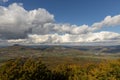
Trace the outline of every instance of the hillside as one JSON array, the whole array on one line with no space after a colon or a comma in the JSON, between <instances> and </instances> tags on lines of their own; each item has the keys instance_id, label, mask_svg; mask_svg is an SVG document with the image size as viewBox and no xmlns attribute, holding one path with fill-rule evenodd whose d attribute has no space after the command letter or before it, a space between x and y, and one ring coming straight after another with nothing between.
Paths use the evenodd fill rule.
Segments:
<instances>
[{"instance_id":1,"label":"hillside","mask_svg":"<svg viewBox=\"0 0 120 80\"><path fill-rule=\"evenodd\" d=\"M42 46L29 46L13 45L15 46L11 46L0 48L0 61L1 65L2 63L7 61L7 60L19 58L26 58L30 57L32 58L36 58L40 57L43 61L45 63L49 65L54 65L52 64L56 65L62 63L75 64L73 63L77 64L86 62L91 61L97 62L104 59L118 59L120 56L119 51L120 53L119 49L120 47L118 46L91 46L93 47L89 46L70 46L72 47L68 46L44 46L46 45Z\"/></svg>"}]
</instances>

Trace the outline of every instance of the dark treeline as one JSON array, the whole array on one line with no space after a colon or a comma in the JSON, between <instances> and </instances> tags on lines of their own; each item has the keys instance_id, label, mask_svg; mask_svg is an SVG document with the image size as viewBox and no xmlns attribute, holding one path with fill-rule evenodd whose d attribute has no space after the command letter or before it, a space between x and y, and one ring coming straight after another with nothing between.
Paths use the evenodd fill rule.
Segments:
<instances>
[{"instance_id":1,"label":"dark treeline","mask_svg":"<svg viewBox=\"0 0 120 80\"><path fill-rule=\"evenodd\" d=\"M112 60L108 61L108 60L98 63L100 64L90 63L86 63L84 66L80 65L75 65L71 64L67 65L59 65L54 68L50 69L44 64L42 63L40 59L34 59L30 58L28 59L21 59L11 60L3 64L0 68L0 80L120 80L120 60Z\"/></svg>"}]
</instances>

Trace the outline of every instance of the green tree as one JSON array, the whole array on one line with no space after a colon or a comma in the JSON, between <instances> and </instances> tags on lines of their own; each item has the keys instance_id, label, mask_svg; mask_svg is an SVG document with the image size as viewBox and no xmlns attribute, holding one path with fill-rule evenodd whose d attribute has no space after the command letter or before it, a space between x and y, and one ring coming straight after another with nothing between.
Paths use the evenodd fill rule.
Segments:
<instances>
[{"instance_id":1,"label":"green tree","mask_svg":"<svg viewBox=\"0 0 120 80\"><path fill-rule=\"evenodd\" d=\"M42 63L41 64L41 60L28 59L22 60L23 59L18 59L14 61L10 61L6 63L1 67L0 74L0 79L3 80L52 80L51 77L52 76L51 71L47 69L45 65Z\"/></svg>"}]
</instances>

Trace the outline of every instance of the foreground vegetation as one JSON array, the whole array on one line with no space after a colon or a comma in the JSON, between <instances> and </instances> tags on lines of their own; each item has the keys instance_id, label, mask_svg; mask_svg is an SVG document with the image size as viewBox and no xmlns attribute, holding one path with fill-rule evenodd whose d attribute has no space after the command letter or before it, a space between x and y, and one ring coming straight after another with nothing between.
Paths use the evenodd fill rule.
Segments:
<instances>
[{"instance_id":1,"label":"foreground vegetation","mask_svg":"<svg viewBox=\"0 0 120 80\"><path fill-rule=\"evenodd\" d=\"M24 58L20 58L22 59L10 60L2 65L0 68L0 80L120 80L120 59L116 60L105 60L98 63L94 63L90 62L91 63L85 63L84 65L78 64L62 64L57 66L53 68L49 68L44 64L42 63L40 58L32 59L34 58L28 58L30 59Z\"/></svg>"}]
</instances>

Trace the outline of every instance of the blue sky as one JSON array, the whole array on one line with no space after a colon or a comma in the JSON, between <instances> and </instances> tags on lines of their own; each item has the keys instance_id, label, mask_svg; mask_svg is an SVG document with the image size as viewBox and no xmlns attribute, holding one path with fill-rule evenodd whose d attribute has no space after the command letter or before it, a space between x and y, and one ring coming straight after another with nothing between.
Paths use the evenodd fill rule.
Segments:
<instances>
[{"instance_id":1,"label":"blue sky","mask_svg":"<svg viewBox=\"0 0 120 80\"><path fill-rule=\"evenodd\" d=\"M120 1L118 0L30 0L32 1L24 0L9 0L9 2L8 3L4 3L2 4L8 6L10 4L15 2L19 3L23 3L25 9L30 10L40 8L44 8L52 14L54 14L56 22L61 23L67 23L80 25L84 24L88 24L90 25L94 23L95 22L97 22L103 20L106 16L110 15L112 16L120 14Z\"/></svg>"},{"instance_id":2,"label":"blue sky","mask_svg":"<svg viewBox=\"0 0 120 80\"><path fill-rule=\"evenodd\" d=\"M102 20L107 16L109 15L112 16L120 14L120 1L118 0L114 1L116 0L91 0L93 1L89 0L51 0L53 1L49 0L38 0L32 1L34 0L29 1L25 0L9 0L9 2L8 3L4 3L3 5L8 6L8 5L13 3L15 2L19 3L23 3L23 7L24 5L25 9L30 10L39 8L43 8L50 12L52 15L53 13L55 17L55 21L58 23L66 23L80 25L84 24L91 25L95 22L98 22ZM120 33L120 27L116 29L114 28L105 28L102 30L108 30L118 32Z\"/></svg>"},{"instance_id":3,"label":"blue sky","mask_svg":"<svg viewBox=\"0 0 120 80\"><path fill-rule=\"evenodd\" d=\"M43 15L42 19L40 18L36 21L40 23L36 25L39 25L37 26L43 25L43 23L39 22L39 19L44 20L46 20L46 24L45 22L44 25L50 23L52 24L48 29L48 33L42 32L42 27L36 28L40 30L38 31L35 31L36 29L31 29L33 32L31 34L37 34L41 39L40 35L44 35L42 37L47 35L50 33L55 33L60 37L62 36L58 34L65 34L63 35L69 34L70 36L75 35L79 36L81 38L79 38L80 40L76 42L79 42L80 41L87 36L92 36L90 35L96 36L97 34L97 38L92 39L93 41L95 40L99 41L100 40L104 41L105 37L105 35L108 35L109 33L115 35L119 35L120 33L119 14L120 16L120 1L118 0L33 0L30 1L26 0L1 0L0 5L5 8L8 9L8 13L6 13L14 17L11 20L15 19L21 16L21 15L17 15L17 17L15 15L11 14L9 14L9 12L14 11L12 12L17 13L16 11L12 10L11 9L15 9L14 7L16 6L16 10L18 6L24 9L22 12L21 10L21 14L25 11L24 10L29 14L30 10L32 12L37 9L36 13L38 12L40 12L39 16ZM6 31L4 34L3 28L0 29L2 30L1 35L5 36L4 35L8 37L8 36L6 33L10 33L12 36L14 32L14 36L18 37L14 31L8 31L6 28L7 28L5 25L5 31ZM115 38L116 40L116 37L107 37L107 40L110 41L114 39ZM18 19L18 23L11 23L11 25L19 24L21 23L21 24L20 28L23 25ZM58 30L51 30L51 29L54 24L54 26L55 29L59 29ZM75 42L77 41L71 39L72 40L68 40L68 42ZM9 11L9 6L12 5L13 6L10 10ZM85 35L82 37L80 36L83 36L83 32L85 34L87 31L87 35ZM94 26L95 23L99 23L101 24L97 25ZM19 2L20 3L24 4L21 6L19 6ZM40 11L38 9L38 8L43 9L45 9ZM40 14L46 12L49 14ZM91 39L87 39L88 42L92 40ZM3 23L1 23L0 26L1 28L3 24ZM118 18L114 18L115 15ZM50 19L50 22L48 22L48 19ZM15 38L13 37L11 38L7 38L10 39ZM44 17L45 16L49 17L48 18ZM9 24L6 22L6 23L4 22L5 24ZM90 27L94 27L90 29L89 29ZM72 29L73 29L73 31L69 31ZM51 32L51 31L55 31L56 32ZM88 34L89 33L94 33L92 34ZM30 34L25 34L25 35L29 35ZM21 34L20 37L19 39L21 39ZM30 30L26 31L29 32ZM51 22L54 21L54 23ZM24 36L23 35L22 40ZM6 37L3 38L6 39ZM16 3L13 5L12 4ZM105 22L108 21L110 22ZM2 16L1 14L0 16ZM54 15L54 19L53 17ZM75 24L75 28L74 26ZM104 40L103 38L104 36ZM59 25L59 28L58 27ZM93 30L94 29L96 30ZM51 38L51 35L50 36ZM99 35L101 36L98 36ZM58 41L59 43L59 40ZM63 41L64 43L64 40Z\"/></svg>"}]
</instances>

